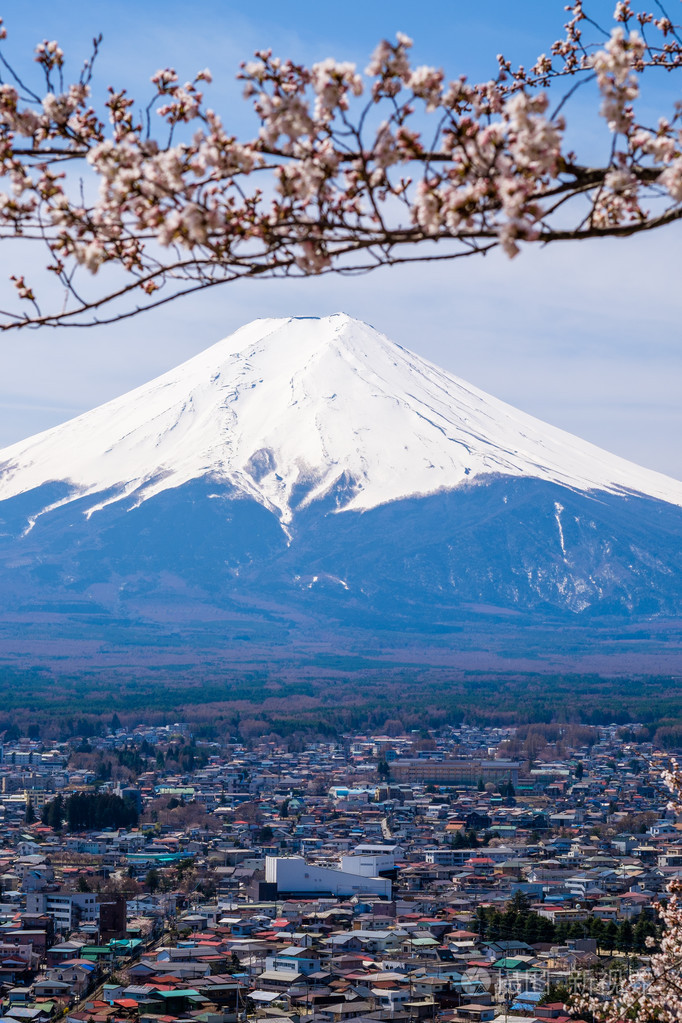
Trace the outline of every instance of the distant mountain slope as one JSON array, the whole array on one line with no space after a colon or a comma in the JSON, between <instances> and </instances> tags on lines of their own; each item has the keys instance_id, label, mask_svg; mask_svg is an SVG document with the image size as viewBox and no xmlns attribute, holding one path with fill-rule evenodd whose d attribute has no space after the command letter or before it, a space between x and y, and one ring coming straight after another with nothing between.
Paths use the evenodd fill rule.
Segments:
<instances>
[{"instance_id":1,"label":"distant mountain slope","mask_svg":"<svg viewBox=\"0 0 682 1023\"><path fill-rule=\"evenodd\" d=\"M396 345L368 326L339 314L325 319L257 320L173 371L74 420L0 451L0 608L25 628L38 614L51 616L51 634L59 638L58 620L85 621L85 611L98 613L98 635L106 636L109 620L135 624L134 644L154 644L156 631L137 628L146 621L200 622L220 648L224 609L265 625L256 631L266 645L273 620L278 641L294 642L301 621L330 639L348 629L377 628L433 635L436 628L455 634L458 622L495 613L522 613L535 627L562 620L592 623L613 616L629 622L682 614L682 483L643 469L515 410ZM525 636L506 632L522 651Z\"/></svg>"}]
</instances>

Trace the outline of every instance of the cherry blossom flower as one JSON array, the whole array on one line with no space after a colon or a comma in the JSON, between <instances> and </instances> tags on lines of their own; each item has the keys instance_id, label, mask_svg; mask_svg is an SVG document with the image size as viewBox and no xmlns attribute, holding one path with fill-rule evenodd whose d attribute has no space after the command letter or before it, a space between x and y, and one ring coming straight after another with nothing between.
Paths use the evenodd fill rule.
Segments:
<instances>
[{"instance_id":1,"label":"cherry blossom flower","mask_svg":"<svg viewBox=\"0 0 682 1023\"><path fill-rule=\"evenodd\" d=\"M140 103L121 88L110 88L102 110L92 108L91 91L95 52L74 82L65 82L66 58L57 41L44 40L36 49L40 89L0 83L0 236L23 238L47 247L48 269L65 291L55 310L41 308L39 283L17 268L12 281L19 306L0 312L0 329L26 325L107 322L217 283L253 276L289 276L367 271L382 264L472 256L499 247L511 258L528 245L630 234L658 227L682 218L682 108L674 106L653 126L637 118L645 75L682 69L682 35L658 2L654 11L635 11L630 0L616 3L611 30L602 31L589 14L587 0L573 0L561 38L549 43L528 70L498 55L496 77L477 83L411 61L412 40L402 34L378 44L363 76L352 62L329 58L308 67L261 50L239 72L257 121L251 137L238 139L205 99L213 77L207 67L183 83L174 68L161 68L151 76L151 97ZM596 91L607 145L603 165L581 160L565 144L573 93L583 82ZM96 283L83 291L77 282L81 273L96 275ZM101 273L106 264L119 273ZM7 35L0 19L0 42Z\"/></svg>"}]
</instances>

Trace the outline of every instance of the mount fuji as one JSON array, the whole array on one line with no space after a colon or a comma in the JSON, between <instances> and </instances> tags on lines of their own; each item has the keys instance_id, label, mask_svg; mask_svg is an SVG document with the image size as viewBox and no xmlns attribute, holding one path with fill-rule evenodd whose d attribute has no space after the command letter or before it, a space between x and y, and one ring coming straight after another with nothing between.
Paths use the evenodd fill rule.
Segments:
<instances>
[{"instance_id":1,"label":"mount fuji","mask_svg":"<svg viewBox=\"0 0 682 1023\"><path fill-rule=\"evenodd\" d=\"M158 634L180 636L189 621L228 659L247 641L285 645L303 635L336 637L354 630L432 637L455 637L473 628L524 648L523 629L579 627L588 640L615 621L619 628L676 622L682 612L682 483L634 465L510 407L392 342L368 325L339 314L327 317L257 320L172 371L80 417L0 451L0 655L36 660L40 634L53 650L78 650L95 633L100 645L125 626L146 657Z\"/></svg>"}]
</instances>

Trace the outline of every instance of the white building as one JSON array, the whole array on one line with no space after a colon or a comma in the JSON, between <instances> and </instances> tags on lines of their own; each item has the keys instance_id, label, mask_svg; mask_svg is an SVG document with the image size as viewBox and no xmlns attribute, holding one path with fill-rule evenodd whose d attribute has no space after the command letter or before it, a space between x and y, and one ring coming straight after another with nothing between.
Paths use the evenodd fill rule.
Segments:
<instances>
[{"instance_id":1,"label":"white building","mask_svg":"<svg viewBox=\"0 0 682 1023\"><path fill-rule=\"evenodd\" d=\"M381 877L371 876L309 864L300 856L280 857L266 856L265 877L267 883L277 885L277 894L318 895L326 894L345 897L374 894L389 899L391 898L391 881Z\"/></svg>"},{"instance_id":2,"label":"white building","mask_svg":"<svg viewBox=\"0 0 682 1023\"><path fill-rule=\"evenodd\" d=\"M395 857L391 854L367 854L365 855L342 855L341 860L341 868L344 872L357 874L366 877L378 877L395 871Z\"/></svg>"},{"instance_id":3,"label":"white building","mask_svg":"<svg viewBox=\"0 0 682 1023\"><path fill-rule=\"evenodd\" d=\"M84 923L99 923L99 906L95 893L61 893L27 892L27 913L32 914L46 914L53 918L56 931L68 932L79 929L80 925Z\"/></svg>"}]
</instances>

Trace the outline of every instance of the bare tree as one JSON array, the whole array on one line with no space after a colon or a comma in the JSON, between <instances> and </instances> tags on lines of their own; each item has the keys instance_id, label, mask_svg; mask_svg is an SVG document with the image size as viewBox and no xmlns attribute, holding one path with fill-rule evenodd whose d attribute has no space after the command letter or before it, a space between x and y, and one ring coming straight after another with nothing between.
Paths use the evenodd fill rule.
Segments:
<instances>
[{"instance_id":1,"label":"bare tree","mask_svg":"<svg viewBox=\"0 0 682 1023\"><path fill-rule=\"evenodd\" d=\"M564 32L528 71L499 56L496 78L481 84L446 79L441 69L411 66L409 38L379 44L363 77L352 64L328 59L308 68L260 51L240 74L261 124L256 138L240 142L205 103L202 90L212 79L207 69L183 85L171 68L152 76L153 92L141 116L127 91L110 89L105 111L90 106L90 87L99 40L76 81L66 85L64 54L56 41L39 44L36 55L44 80L33 90L17 70L17 61L0 52L7 81L0 86L0 155L6 191L0 195L0 238L43 246L52 286L17 272L12 277L18 306L0 310L0 327L88 325L121 319L190 293L242 278L364 273L383 265L461 259L501 247L512 258L522 245L632 235L671 223L682 216L682 165L679 106L651 126L638 121L636 106L644 74L677 71L682 64L682 35L657 0L652 11L633 12L630 0L617 2L613 25L602 27L574 0ZM608 159L596 167L567 149L565 116L578 88L592 82L608 143Z\"/></svg>"}]
</instances>

